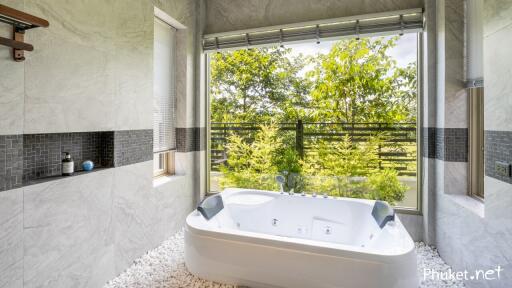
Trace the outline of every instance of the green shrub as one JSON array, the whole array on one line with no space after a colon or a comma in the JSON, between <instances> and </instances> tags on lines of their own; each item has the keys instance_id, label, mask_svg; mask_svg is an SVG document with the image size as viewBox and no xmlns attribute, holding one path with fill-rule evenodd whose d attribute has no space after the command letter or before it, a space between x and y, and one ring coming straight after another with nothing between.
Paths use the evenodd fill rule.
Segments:
<instances>
[{"instance_id":1,"label":"green shrub","mask_svg":"<svg viewBox=\"0 0 512 288\"><path fill-rule=\"evenodd\" d=\"M377 137L373 137L369 142L354 144L348 135L343 137L342 141L334 142L326 142L320 141L316 143L305 158L301 159L295 150L284 144L283 137L279 137L277 125L272 123L261 126L252 142L248 141L237 135L231 135L227 146L228 152L227 163L219 168L224 176L219 180L222 188L232 187L279 191L280 187L275 180L275 176L279 174L285 176L286 182L283 188L286 192L292 189L296 192L316 193L336 196L384 200L392 204L403 200L407 186L399 182L397 172L392 169L379 170L378 146L381 140Z\"/></svg>"},{"instance_id":2,"label":"green shrub","mask_svg":"<svg viewBox=\"0 0 512 288\"><path fill-rule=\"evenodd\" d=\"M368 185L373 195L372 199L377 199L386 201L393 205L398 201L403 200L408 187L399 181L397 171L389 169L385 169L373 174L368 176Z\"/></svg>"}]
</instances>

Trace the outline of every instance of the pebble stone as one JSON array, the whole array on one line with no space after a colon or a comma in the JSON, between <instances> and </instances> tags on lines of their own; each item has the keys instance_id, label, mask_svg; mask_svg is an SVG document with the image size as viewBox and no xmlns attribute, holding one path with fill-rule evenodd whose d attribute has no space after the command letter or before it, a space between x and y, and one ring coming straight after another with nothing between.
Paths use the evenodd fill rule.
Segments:
<instances>
[{"instance_id":1,"label":"pebble stone","mask_svg":"<svg viewBox=\"0 0 512 288\"><path fill-rule=\"evenodd\" d=\"M184 261L184 235L183 230L164 242L158 247L148 252L140 258L136 259L130 267L117 277L106 284L103 288L189 288L234 288L237 286L216 283L198 278L187 271ZM461 288L465 287L462 282L447 280L443 280L423 279L424 269L434 269L439 272L448 271L450 268L440 257L436 249L423 243L416 243L416 248L418 259L418 274L420 278L420 284L419 288Z\"/></svg>"}]
</instances>

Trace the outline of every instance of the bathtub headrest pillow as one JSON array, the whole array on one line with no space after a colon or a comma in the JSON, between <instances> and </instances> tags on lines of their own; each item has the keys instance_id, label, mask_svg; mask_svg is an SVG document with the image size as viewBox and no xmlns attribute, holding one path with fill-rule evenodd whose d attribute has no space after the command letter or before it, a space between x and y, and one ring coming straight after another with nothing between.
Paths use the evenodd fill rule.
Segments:
<instances>
[{"instance_id":1,"label":"bathtub headrest pillow","mask_svg":"<svg viewBox=\"0 0 512 288\"><path fill-rule=\"evenodd\" d=\"M381 229L390 221L394 221L395 217L395 212L394 210L387 202L383 201L376 200L372 210L372 215L377 223Z\"/></svg>"},{"instance_id":2,"label":"bathtub headrest pillow","mask_svg":"<svg viewBox=\"0 0 512 288\"><path fill-rule=\"evenodd\" d=\"M198 206L197 209L208 221L212 218L224 208L222 197L219 195L214 195L204 199Z\"/></svg>"}]
</instances>

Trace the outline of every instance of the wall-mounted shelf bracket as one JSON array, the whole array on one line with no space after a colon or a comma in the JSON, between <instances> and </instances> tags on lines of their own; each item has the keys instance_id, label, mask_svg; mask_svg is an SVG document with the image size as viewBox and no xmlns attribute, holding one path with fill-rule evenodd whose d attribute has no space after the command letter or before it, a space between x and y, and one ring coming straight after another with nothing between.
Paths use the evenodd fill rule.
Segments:
<instances>
[{"instance_id":1,"label":"wall-mounted shelf bracket","mask_svg":"<svg viewBox=\"0 0 512 288\"><path fill-rule=\"evenodd\" d=\"M33 46L24 42L25 31L29 29L40 27L49 27L49 22L45 20L29 14L0 4L0 21L13 26L13 39L0 37L0 45L7 46L13 48L13 57L15 61L20 62L25 60L24 51L33 51Z\"/></svg>"}]
</instances>

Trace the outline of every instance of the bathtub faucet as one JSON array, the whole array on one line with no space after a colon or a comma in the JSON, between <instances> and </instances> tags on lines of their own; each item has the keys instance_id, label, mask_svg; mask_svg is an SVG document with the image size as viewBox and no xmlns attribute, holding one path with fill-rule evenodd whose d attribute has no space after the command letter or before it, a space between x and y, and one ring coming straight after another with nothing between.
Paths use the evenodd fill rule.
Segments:
<instances>
[{"instance_id":1,"label":"bathtub faucet","mask_svg":"<svg viewBox=\"0 0 512 288\"><path fill-rule=\"evenodd\" d=\"M275 179L278 183L280 186L280 193L283 194L284 194L284 185L286 180L284 176L280 175L277 175L275 178Z\"/></svg>"},{"instance_id":2,"label":"bathtub faucet","mask_svg":"<svg viewBox=\"0 0 512 288\"><path fill-rule=\"evenodd\" d=\"M285 193L284 188L284 184L286 183L286 179L285 177L281 175L277 175L275 178L275 179L278 183L280 186L280 193L283 194ZM293 188L288 191L289 196L290 195L294 195L294 190Z\"/></svg>"}]
</instances>

